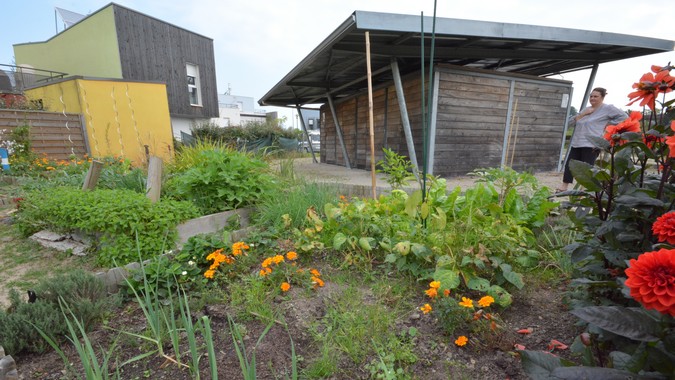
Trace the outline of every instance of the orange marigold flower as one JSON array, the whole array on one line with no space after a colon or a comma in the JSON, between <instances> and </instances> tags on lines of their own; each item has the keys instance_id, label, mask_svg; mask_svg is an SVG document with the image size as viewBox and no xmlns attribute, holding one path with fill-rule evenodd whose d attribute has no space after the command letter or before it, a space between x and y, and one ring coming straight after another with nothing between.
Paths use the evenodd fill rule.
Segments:
<instances>
[{"instance_id":1,"label":"orange marigold flower","mask_svg":"<svg viewBox=\"0 0 675 380\"><path fill-rule=\"evenodd\" d=\"M215 260L218 255L220 255L223 250L222 248L221 248L209 254L206 258L207 261L214 260Z\"/></svg>"},{"instance_id":2,"label":"orange marigold flower","mask_svg":"<svg viewBox=\"0 0 675 380\"><path fill-rule=\"evenodd\" d=\"M313 276L318 277L322 276L321 275L319 271L315 269L311 269L310 272Z\"/></svg>"},{"instance_id":3,"label":"orange marigold flower","mask_svg":"<svg viewBox=\"0 0 675 380\"><path fill-rule=\"evenodd\" d=\"M609 141L613 145L618 142L620 146L626 141L620 139L620 134L627 132L632 132L636 133L640 132L640 124L639 122L642 118L642 113L638 111L633 111L628 118L616 125L607 125L604 136L605 140Z\"/></svg>"},{"instance_id":4,"label":"orange marigold flower","mask_svg":"<svg viewBox=\"0 0 675 380\"><path fill-rule=\"evenodd\" d=\"M280 255L274 255L276 256L272 257L272 261L274 264L278 264L285 261L284 256Z\"/></svg>"},{"instance_id":5,"label":"orange marigold flower","mask_svg":"<svg viewBox=\"0 0 675 380\"><path fill-rule=\"evenodd\" d=\"M268 273L264 270L266 269L262 269L259 271L259 275L262 277L266 276Z\"/></svg>"},{"instance_id":6,"label":"orange marigold flower","mask_svg":"<svg viewBox=\"0 0 675 380\"><path fill-rule=\"evenodd\" d=\"M208 279L212 279L214 277L215 271L215 270L210 269L206 271L205 270L204 277Z\"/></svg>"},{"instance_id":7,"label":"orange marigold flower","mask_svg":"<svg viewBox=\"0 0 675 380\"><path fill-rule=\"evenodd\" d=\"M461 347L466 345L468 342L468 338L465 336L459 336L454 342L456 345Z\"/></svg>"},{"instance_id":8,"label":"orange marigold flower","mask_svg":"<svg viewBox=\"0 0 675 380\"><path fill-rule=\"evenodd\" d=\"M432 311L432 309L431 305L427 303L428 304L423 305L420 309L424 314L427 314Z\"/></svg>"},{"instance_id":9,"label":"orange marigold flower","mask_svg":"<svg viewBox=\"0 0 675 380\"><path fill-rule=\"evenodd\" d=\"M494 298L493 297L488 295L481 298L478 302L479 306L484 307L489 307L491 304L495 302Z\"/></svg>"},{"instance_id":10,"label":"orange marigold flower","mask_svg":"<svg viewBox=\"0 0 675 380\"><path fill-rule=\"evenodd\" d=\"M269 267L272 263L272 258L270 257L271 258L267 258L262 262L261 266L264 268L265 268Z\"/></svg>"},{"instance_id":11,"label":"orange marigold flower","mask_svg":"<svg viewBox=\"0 0 675 380\"><path fill-rule=\"evenodd\" d=\"M47 170L55 170L55 168L51 166L47 166L46 169Z\"/></svg>"},{"instance_id":12,"label":"orange marigold flower","mask_svg":"<svg viewBox=\"0 0 675 380\"><path fill-rule=\"evenodd\" d=\"M232 246L232 254L235 256L243 254L245 249L249 249L250 248L245 242L239 241L241 242L235 242Z\"/></svg>"},{"instance_id":13,"label":"orange marigold flower","mask_svg":"<svg viewBox=\"0 0 675 380\"><path fill-rule=\"evenodd\" d=\"M286 258L289 260L296 260L298 258L298 254L297 253L293 251L289 251L286 255Z\"/></svg>"},{"instance_id":14,"label":"orange marigold flower","mask_svg":"<svg viewBox=\"0 0 675 380\"><path fill-rule=\"evenodd\" d=\"M462 301L458 303L460 304L458 305L468 308L473 308L473 300L470 299L465 297L462 297Z\"/></svg>"},{"instance_id":15,"label":"orange marigold flower","mask_svg":"<svg viewBox=\"0 0 675 380\"><path fill-rule=\"evenodd\" d=\"M630 295L647 309L654 309L663 314L668 314L675 317L675 249L660 249L659 251L655 251L643 253L636 259L631 259L629 263L629 268L625 270L627 278L625 284L630 290Z\"/></svg>"},{"instance_id":16,"label":"orange marigold flower","mask_svg":"<svg viewBox=\"0 0 675 380\"><path fill-rule=\"evenodd\" d=\"M659 242L667 242L668 244L675 245L675 212L671 211L662 215L656 219L652 226L652 232Z\"/></svg>"},{"instance_id":17,"label":"orange marigold flower","mask_svg":"<svg viewBox=\"0 0 675 380\"><path fill-rule=\"evenodd\" d=\"M438 296L437 289L432 287L432 288L427 289L425 292L426 295L431 298L434 298Z\"/></svg>"},{"instance_id":18,"label":"orange marigold flower","mask_svg":"<svg viewBox=\"0 0 675 380\"><path fill-rule=\"evenodd\" d=\"M429 285L430 288L439 289L441 284L440 281L431 281Z\"/></svg>"},{"instance_id":19,"label":"orange marigold flower","mask_svg":"<svg viewBox=\"0 0 675 380\"><path fill-rule=\"evenodd\" d=\"M290 289L291 285L287 282L283 282L280 286L280 287L283 292L287 292Z\"/></svg>"},{"instance_id":20,"label":"orange marigold flower","mask_svg":"<svg viewBox=\"0 0 675 380\"><path fill-rule=\"evenodd\" d=\"M443 294L446 298L447 297L450 295L450 290L448 289L444 289Z\"/></svg>"},{"instance_id":21,"label":"orange marigold flower","mask_svg":"<svg viewBox=\"0 0 675 380\"><path fill-rule=\"evenodd\" d=\"M312 282L316 285L314 286L323 287L325 285L324 281L317 277L311 277Z\"/></svg>"}]
</instances>

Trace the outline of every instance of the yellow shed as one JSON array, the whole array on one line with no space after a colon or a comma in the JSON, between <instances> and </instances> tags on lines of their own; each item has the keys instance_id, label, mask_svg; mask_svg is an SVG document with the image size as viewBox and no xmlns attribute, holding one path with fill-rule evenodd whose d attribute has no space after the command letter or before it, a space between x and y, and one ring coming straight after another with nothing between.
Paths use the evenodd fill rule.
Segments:
<instances>
[{"instance_id":1,"label":"yellow shed","mask_svg":"<svg viewBox=\"0 0 675 380\"><path fill-rule=\"evenodd\" d=\"M45 110L62 113L77 113L83 116L85 133L88 149L92 157L121 156L131 160L136 165L145 165L148 156L157 156L168 162L173 156L174 148L166 85L161 83L78 77L71 77L45 85L25 90L26 96L32 101L41 103Z\"/></svg>"}]
</instances>

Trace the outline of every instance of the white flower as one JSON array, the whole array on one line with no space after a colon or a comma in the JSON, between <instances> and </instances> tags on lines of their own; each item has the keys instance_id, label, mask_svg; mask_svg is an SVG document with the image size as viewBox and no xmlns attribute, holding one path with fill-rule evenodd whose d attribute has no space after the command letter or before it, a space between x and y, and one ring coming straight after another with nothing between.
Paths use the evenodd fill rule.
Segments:
<instances>
[{"instance_id":1,"label":"white flower","mask_svg":"<svg viewBox=\"0 0 675 380\"><path fill-rule=\"evenodd\" d=\"M181 274L184 276L188 275L187 274L187 271L183 271Z\"/></svg>"},{"instance_id":2,"label":"white flower","mask_svg":"<svg viewBox=\"0 0 675 380\"><path fill-rule=\"evenodd\" d=\"M188 262L189 267L190 266L194 266L195 264L195 262L191 260Z\"/></svg>"}]
</instances>

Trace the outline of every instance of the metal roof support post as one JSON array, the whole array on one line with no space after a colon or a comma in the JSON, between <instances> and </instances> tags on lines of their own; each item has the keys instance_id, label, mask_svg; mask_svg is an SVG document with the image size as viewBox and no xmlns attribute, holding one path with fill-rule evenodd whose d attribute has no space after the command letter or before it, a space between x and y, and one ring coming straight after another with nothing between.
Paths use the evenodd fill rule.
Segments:
<instances>
[{"instance_id":1,"label":"metal roof support post","mask_svg":"<svg viewBox=\"0 0 675 380\"><path fill-rule=\"evenodd\" d=\"M505 123L504 135L501 162L500 167L504 168L506 164L506 157L509 149L508 142L508 138L510 135L511 122L513 118L513 111L514 113L513 104L514 93L515 81L510 79L509 95L507 109L507 113Z\"/></svg>"},{"instance_id":2,"label":"metal roof support post","mask_svg":"<svg viewBox=\"0 0 675 380\"><path fill-rule=\"evenodd\" d=\"M581 104L578 111L581 111L588 100L593 87L594 82L599 65L596 61L593 66L586 88ZM567 150L564 161L562 158L562 151L564 147L565 135L563 135L563 143L561 149L561 157L559 163L558 171L562 171L562 167L567 160L567 158L571 149L571 143ZM576 125L570 140L574 137L574 133L576 132ZM569 119L565 121L569 124Z\"/></svg>"},{"instance_id":3,"label":"metal roof support post","mask_svg":"<svg viewBox=\"0 0 675 380\"><path fill-rule=\"evenodd\" d=\"M427 173L429 174L433 174L435 149L436 123L437 119L438 103L439 97L440 75L437 74L433 76L434 81L433 88L433 96L431 108L431 116L429 122L428 140Z\"/></svg>"},{"instance_id":4,"label":"metal roof support post","mask_svg":"<svg viewBox=\"0 0 675 380\"><path fill-rule=\"evenodd\" d=\"M339 122L337 116L334 104L331 96L328 92L326 95L331 112L335 125L337 134L340 144L345 162L345 166L349 169L351 169L350 162L344 141L341 127Z\"/></svg>"},{"instance_id":5,"label":"metal roof support post","mask_svg":"<svg viewBox=\"0 0 675 380\"><path fill-rule=\"evenodd\" d=\"M318 163L317 159L316 158L312 144L311 138L310 138L305 124L300 105L296 105L296 109L298 113L301 126L303 130L308 143L309 148L311 152L313 160L314 163Z\"/></svg>"},{"instance_id":6,"label":"metal roof support post","mask_svg":"<svg viewBox=\"0 0 675 380\"><path fill-rule=\"evenodd\" d=\"M401 115L401 120L405 135L410 160L413 166L413 172L419 182L419 170L411 130L402 84L400 73L396 59L392 57L391 62L391 67L396 90L398 103Z\"/></svg>"},{"instance_id":7,"label":"metal roof support post","mask_svg":"<svg viewBox=\"0 0 675 380\"><path fill-rule=\"evenodd\" d=\"M574 88L570 87L570 91L568 104L565 117L564 122L562 137L559 158L557 168L557 172L562 172L562 167L564 163L563 159L566 157L563 155L565 151L565 143L568 127L568 121L570 120L571 104L571 100L573 96L573 89Z\"/></svg>"}]
</instances>

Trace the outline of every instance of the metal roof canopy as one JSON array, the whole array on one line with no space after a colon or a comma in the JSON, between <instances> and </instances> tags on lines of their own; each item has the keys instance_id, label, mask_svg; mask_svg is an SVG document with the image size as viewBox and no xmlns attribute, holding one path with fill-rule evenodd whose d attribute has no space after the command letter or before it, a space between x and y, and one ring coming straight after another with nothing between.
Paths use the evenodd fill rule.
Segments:
<instances>
[{"instance_id":1,"label":"metal roof canopy","mask_svg":"<svg viewBox=\"0 0 675 380\"><path fill-rule=\"evenodd\" d=\"M444 18L436 18L434 62L543 77L591 68L602 63L670 51L675 47L674 41L621 34L562 28ZM419 70L421 65L420 30L421 16L359 11L355 12L258 101L260 105L291 107L308 104L328 103L328 94L335 100L366 91L367 85L365 31L370 33L372 80L374 86L392 82L391 59L397 59L402 75ZM433 17L424 16L425 54L430 57L431 36Z\"/></svg>"}]
</instances>

